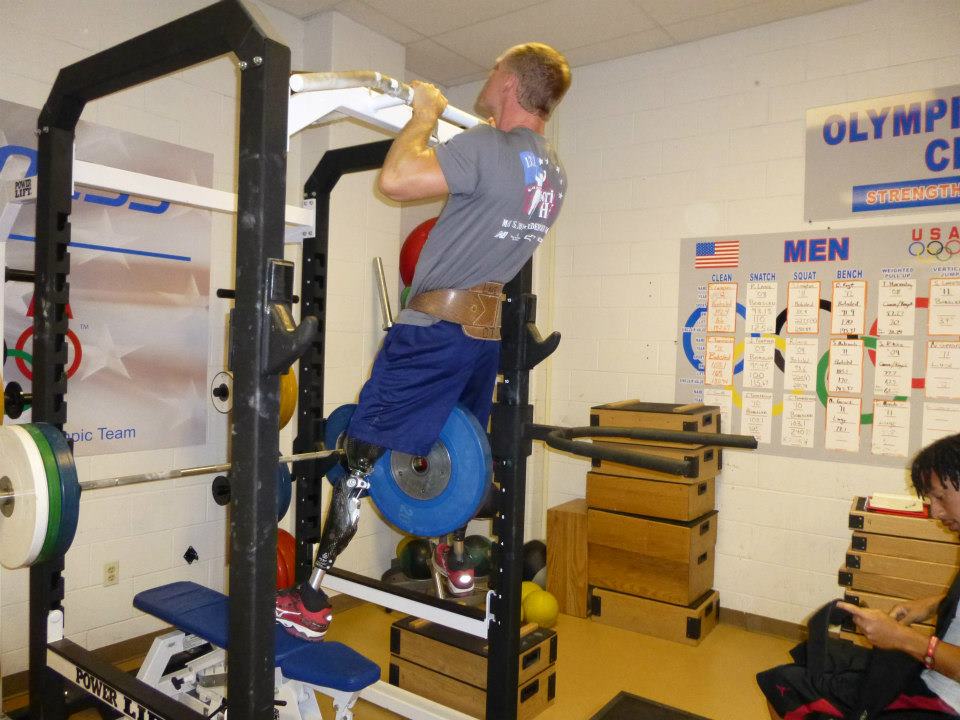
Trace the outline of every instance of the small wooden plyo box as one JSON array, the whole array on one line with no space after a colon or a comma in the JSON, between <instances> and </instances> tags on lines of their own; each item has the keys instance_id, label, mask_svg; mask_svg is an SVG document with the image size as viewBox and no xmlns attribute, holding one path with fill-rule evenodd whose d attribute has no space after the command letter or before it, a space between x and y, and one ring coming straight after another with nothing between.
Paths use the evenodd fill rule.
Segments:
<instances>
[{"instance_id":1,"label":"small wooden plyo box","mask_svg":"<svg viewBox=\"0 0 960 720\"><path fill-rule=\"evenodd\" d=\"M715 478L691 482L688 478L676 477L670 480L657 480L592 472L588 472L586 479L586 504L592 508L673 520L688 521L700 517L714 509L715 501Z\"/></svg>"},{"instance_id":2,"label":"small wooden plyo box","mask_svg":"<svg viewBox=\"0 0 960 720\"><path fill-rule=\"evenodd\" d=\"M408 615L391 625L389 683L478 718L485 718L488 646L486 640ZM555 701L556 693L557 633L552 630L529 625L521 629L519 664L518 719L529 720Z\"/></svg>"},{"instance_id":3,"label":"small wooden plyo box","mask_svg":"<svg viewBox=\"0 0 960 720\"><path fill-rule=\"evenodd\" d=\"M591 588L591 605L592 619L598 622L660 638L697 646L718 623L720 609L718 592L710 590L688 606L675 605L598 588Z\"/></svg>"},{"instance_id":4,"label":"small wooden plyo box","mask_svg":"<svg viewBox=\"0 0 960 720\"><path fill-rule=\"evenodd\" d=\"M960 565L960 545L954 543L925 540L870 533L855 530L852 534L851 546L853 550L879 555L936 563L955 566Z\"/></svg>"},{"instance_id":5,"label":"small wooden plyo box","mask_svg":"<svg viewBox=\"0 0 960 720\"><path fill-rule=\"evenodd\" d=\"M588 509L588 577L590 585L679 605L687 606L710 589L714 578L715 546L717 533L716 510L689 522L673 521Z\"/></svg>"},{"instance_id":6,"label":"small wooden plyo box","mask_svg":"<svg viewBox=\"0 0 960 720\"><path fill-rule=\"evenodd\" d=\"M662 443L657 445L637 445L635 449L639 453L658 456L678 461L689 460L694 464L694 474L690 476L681 476L646 468L642 468L608 460L592 459L593 470L606 474L633 477L676 481L697 482L716 477L721 470L721 450L717 447L702 445L684 447L670 446ZM605 442L613 438L604 438L603 442L593 441L595 446L623 449L623 443Z\"/></svg>"},{"instance_id":7,"label":"small wooden plyo box","mask_svg":"<svg viewBox=\"0 0 960 720\"><path fill-rule=\"evenodd\" d=\"M708 406L697 403L686 405L663 403L644 402L637 400L628 400L591 407L590 425L601 427L620 427L670 430L690 432L719 432L720 409L716 406Z\"/></svg>"},{"instance_id":8,"label":"small wooden plyo box","mask_svg":"<svg viewBox=\"0 0 960 720\"><path fill-rule=\"evenodd\" d=\"M547 556L547 590L557 599L560 613L586 618L588 613L587 554L587 502L583 499L576 499L548 509L547 514L547 542L549 549Z\"/></svg>"},{"instance_id":9,"label":"small wooden plyo box","mask_svg":"<svg viewBox=\"0 0 960 720\"><path fill-rule=\"evenodd\" d=\"M898 515L867 510L867 497L855 497L851 507L848 524L851 529L869 533L955 544L960 543L957 535L941 524L933 519Z\"/></svg>"}]
</instances>

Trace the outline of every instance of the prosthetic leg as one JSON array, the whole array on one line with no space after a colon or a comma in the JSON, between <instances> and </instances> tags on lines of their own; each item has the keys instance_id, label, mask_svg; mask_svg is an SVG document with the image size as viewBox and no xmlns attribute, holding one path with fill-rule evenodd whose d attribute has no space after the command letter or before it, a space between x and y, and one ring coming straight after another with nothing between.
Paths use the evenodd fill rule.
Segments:
<instances>
[{"instance_id":1,"label":"prosthetic leg","mask_svg":"<svg viewBox=\"0 0 960 720\"><path fill-rule=\"evenodd\" d=\"M321 581L339 555L346 547L355 534L359 524L360 501L364 493L370 486L368 479L377 460L385 452L384 448L348 436L344 443L348 473L334 488L330 506L323 528L320 543L308 584L313 591L320 592Z\"/></svg>"},{"instance_id":2,"label":"prosthetic leg","mask_svg":"<svg viewBox=\"0 0 960 720\"><path fill-rule=\"evenodd\" d=\"M357 531L359 520L361 499L370 486L368 478L376 462L386 449L348 436L344 443L348 474L335 485L329 509L323 525L319 546L310 577L299 588L278 595L275 615L277 620L290 634L312 641L322 640L332 619L331 605L328 597L321 587L322 580L339 555L347 546Z\"/></svg>"}]
</instances>

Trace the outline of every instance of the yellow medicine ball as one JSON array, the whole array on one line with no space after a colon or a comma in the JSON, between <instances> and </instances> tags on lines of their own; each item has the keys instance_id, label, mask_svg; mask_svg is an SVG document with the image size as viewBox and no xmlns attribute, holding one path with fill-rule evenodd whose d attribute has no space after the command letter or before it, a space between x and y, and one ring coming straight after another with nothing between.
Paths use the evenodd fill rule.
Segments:
<instances>
[{"instance_id":1,"label":"yellow medicine ball","mask_svg":"<svg viewBox=\"0 0 960 720\"><path fill-rule=\"evenodd\" d=\"M527 622L534 622L542 627L549 628L555 624L559 613L559 607L556 599L550 592L538 589L530 593L522 600L523 613Z\"/></svg>"},{"instance_id":2,"label":"yellow medicine ball","mask_svg":"<svg viewBox=\"0 0 960 720\"><path fill-rule=\"evenodd\" d=\"M280 376L280 396L279 425L280 429L284 428L289 422L293 415L296 408L298 390L296 377L292 365L285 374Z\"/></svg>"}]
</instances>

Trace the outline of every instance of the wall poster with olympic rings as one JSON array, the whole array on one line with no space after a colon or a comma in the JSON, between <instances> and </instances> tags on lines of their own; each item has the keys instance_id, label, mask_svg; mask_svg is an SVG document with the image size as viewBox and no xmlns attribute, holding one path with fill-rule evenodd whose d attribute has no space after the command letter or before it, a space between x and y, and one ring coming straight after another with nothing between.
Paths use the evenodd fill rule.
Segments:
<instances>
[{"instance_id":1,"label":"wall poster with olympic rings","mask_svg":"<svg viewBox=\"0 0 960 720\"><path fill-rule=\"evenodd\" d=\"M65 431L74 441L74 453L81 456L204 445L207 439L210 262L212 223L210 211L76 186L71 211L69 332L67 338L68 413ZM213 156L208 153L81 121L76 131L76 159L193 184L213 186ZM25 392L31 392L34 299L31 284L6 282L2 326L5 344L3 382L18 382ZM0 179L8 181L37 175L36 135L37 110L0 100ZM7 268L32 269L34 265L35 227L34 204L23 204L5 239ZM27 409L16 422L30 422L30 413Z\"/></svg>"},{"instance_id":2,"label":"wall poster with olympic rings","mask_svg":"<svg viewBox=\"0 0 960 720\"><path fill-rule=\"evenodd\" d=\"M775 233L751 236L683 239L681 243L675 402L702 402L720 406L724 430L757 436L760 453L901 468L918 449L944 435L960 432L960 221L910 225L842 228L814 233ZM738 243L738 254L704 267L702 247ZM721 298L734 322L710 323L716 332L707 331L709 298Z\"/></svg>"}]
</instances>

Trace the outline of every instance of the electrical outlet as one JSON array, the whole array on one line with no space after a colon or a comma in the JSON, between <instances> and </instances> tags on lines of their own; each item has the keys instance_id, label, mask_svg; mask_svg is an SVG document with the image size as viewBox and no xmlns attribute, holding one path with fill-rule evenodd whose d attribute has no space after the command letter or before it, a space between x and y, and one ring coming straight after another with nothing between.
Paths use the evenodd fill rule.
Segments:
<instances>
[{"instance_id":1,"label":"electrical outlet","mask_svg":"<svg viewBox=\"0 0 960 720\"><path fill-rule=\"evenodd\" d=\"M119 561L116 560L105 563L103 567L103 587L117 585L119 580Z\"/></svg>"}]
</instances>

